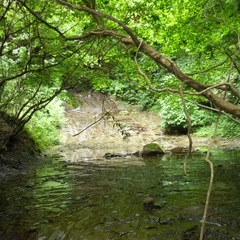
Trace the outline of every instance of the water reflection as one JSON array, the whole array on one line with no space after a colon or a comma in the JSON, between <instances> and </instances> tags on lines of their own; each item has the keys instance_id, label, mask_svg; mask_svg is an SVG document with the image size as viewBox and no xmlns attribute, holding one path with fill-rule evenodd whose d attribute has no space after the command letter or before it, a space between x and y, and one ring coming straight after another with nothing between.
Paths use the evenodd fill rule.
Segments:
<instances>
[{"instance_id":1,"label":"water reflection","mask_svg":"<svg viewBox=\"0 0 240 240\"><path fill-rule=\"evenodd\" d=\"M83 159L74 163L70 162L65 162L61 159L52 159L42 167L38 168L34 174L10 181L0 187L1 192L0 199L0 239L67 239L105 239L197 239L200 226L209 178L209 169L204 160L204 154L192 155L188 162L188 175L183 177L183 156L172 156L166 155L161 158L150 159L128 158L107 159L91 158L86 161ZM216 173L209 211L206 228L206 239L240 239L239 174L239 152L217 152L212 155ZM145 211L142 204L143 199L152 196L161 208L150 211Z\"/></svg>"}]
</instances>

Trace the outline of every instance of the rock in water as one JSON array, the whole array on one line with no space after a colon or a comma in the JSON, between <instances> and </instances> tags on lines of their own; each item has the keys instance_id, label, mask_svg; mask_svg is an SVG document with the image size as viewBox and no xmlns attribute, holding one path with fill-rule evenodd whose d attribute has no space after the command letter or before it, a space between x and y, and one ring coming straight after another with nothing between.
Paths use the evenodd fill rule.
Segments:
<instances>
[{"instance_id":1,"label":"rock in water","mask_svg":"<svg viewBox=\"0 0 240 240\"><path fill-rule=\"evenodd\" d=\"M107 159L114 158L123 158L128 156L126 154L118 153L106 153L103 157Z\"/></svg>"},{"instance_id":2,"label":"rock in water","mask_svg":"<svg viewBox=\"0 0 240 240\"><path fill-rule=\"evenodd\" d=\"M156 143L149 143L151 144L146 144L143 148L141 155L144 157L151 156L155 156L160 154L164 154L164 152L160 146Z\"/></svg>"},{"instance_id":3,"label":"rock in water","mask_svg":"<svg viewBox=\"0 0 240 240\"><path fill-rule=\"evenodd\" d=\"M188 152L188 148L184 147L175 147L169 151L173 154L186 154Z\"/></svg>"},{"instance_id":4,"label":"rock in water","mask_svg":"<svg viewBox=\"0 0 240 240\"><path fill-rule=\"evenodd\" d=\"M147 204L146 205L150 204L154 204L154 199L152 197L148 197L143 200L143 204Z\"/></svg>"},{"instance_id":5,"label":"rock in water","mask_svg":"<svg viewBox=\"0 0 240 240\"><path fill-rule=\"evenodd\" d=\"M143 208L148 211L150 211L154 209L159 209L162 207L159 205L155 204L154 199L152 197L148 197L144 199L143 202Z\"/></svg>"}]
</instances>

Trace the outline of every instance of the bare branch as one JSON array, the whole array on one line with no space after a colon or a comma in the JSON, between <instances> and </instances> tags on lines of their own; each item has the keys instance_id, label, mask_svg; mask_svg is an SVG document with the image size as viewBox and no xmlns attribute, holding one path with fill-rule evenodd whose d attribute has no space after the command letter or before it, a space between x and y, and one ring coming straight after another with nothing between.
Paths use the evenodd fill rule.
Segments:
<instances>
[{"instance_id":1,"label":"bare branch","mask_svg":"<svg viewBox=\"0 0 240 240\"><path fill-rule=\"evenodd\" d=\"M223 111L219 111L218 113L218 117L215 124L214 135L213 133L212 141L209 147L206 155L205 162L209 164L210 170L210 178L209 185L208 189L207 194L204 211L202 220L202 224L200 234L199 240L203 240L204 235L204 231L207 215L209 205L210 197L212 189L214 177L214 168L213 163L209 158L211 150L213 147L215 140L215 139L217 136L218 124L219 126L220 119L222 112ZM225 100L226 96L226 90L223 97ZM231 72L232 67L232 63L230 69Z\"/></svg>"},{"instance_id":2,"label":"bare branch","mask_svg":"<svg viewBox=\"0 0 240 240\"><path fill-rule=\"evenodd\" d=\"M89 125L88 126L77 133L71 136L73 136L74 137L80 135L80 134L88 129L99 122L103 119L104 119L105 116L103 114L101 117Z\"/></svg>"},{"instance_id":3,"label":"bare branch","mask_svg":"<svg viewBox=\"0 0 240 240\"><path fill-rule=\"evenodd\" d=\"M196 95L196 94L198 95L202 95L202 94L207 92L211 90L212 89L219 89L225 91L231 91L233 94L235 96L239 98L240 98L240 92L230 84L228 83L218 83L220 84L211 85L209 86L208 84L206 89L197 93L193 93ZM189 94L191 94L190 92Z\"/></svg>"}]
</instances>

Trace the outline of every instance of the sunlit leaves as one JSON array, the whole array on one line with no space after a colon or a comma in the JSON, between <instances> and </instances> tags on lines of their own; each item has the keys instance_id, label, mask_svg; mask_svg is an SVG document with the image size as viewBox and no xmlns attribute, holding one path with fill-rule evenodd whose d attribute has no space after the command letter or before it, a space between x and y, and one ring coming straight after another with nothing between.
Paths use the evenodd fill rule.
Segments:
<instances>
[{"instance_id":1,"label":"sunlit leaves","mask_svg":"<svg viewBox=\"0 0 240 240\"><path fill-rule=\"evenodd\" d=\"M143 107L152 107L157 96L150 92L144 80L139 74L134 63L136 48L123 45L112 39L104 36L98 38L90 34L91 31L106 29L125 34L120 26L108 19L61 5L54 1L22 1L5 1L1 3L0 14L0 73L1 99L0 109L10 103L8 110L13 114L14 101L19 98L19 105L27 103L22 109L29 107L37 101L41 102L62 87L67 88L85 85L94 89L111 93L129 100L135 104L138 100ZM221 82L228 71L233 53L237 54L234 59L238 59L240 54L236 51L239 35L239 12L235 0L220 1L216 0L202 0L198 1L188 0L181 1L137 0L131 1L115 0L96 1L96 6L90 1L69 0L68 2L80 6L84 5L119 19L132 29L139 39L143 40L177 63L183 72L193 74L194 78L200 82L208 84ZM142 54L138 54L137 58L139 66L148 76L152 84L156 88L170 87L178 90L178 80ZM235 68L232 72L231 80L235 79L238 72ZM212 67L228 57L227 61L217 67ZM156 95L163 99L167 95ZM12 95L6 94L12 90ZM7 100L12 96L11 102ZM237 60L234 65L238 66ZM30 97L31 101L27 102Z\"/></svg>"},{"instance_id":2,"label":"sunlit leaves","mask_svg":"<svg viewBox=\"0 0 240 240\"><path fill-rule=\"evenodd\" d=\"M26 129L31 136L35 139L37 146L42 150L44 150L50 147L51 145L56 144L59 142L59 137L60 127L65 123L64 112L64 107L62 106L62 102L61 100L56 98L56 99L49 104L44 110L36 112L33 116L31 120L27 123L26 128Z\"/></svg>"}]
</instances>

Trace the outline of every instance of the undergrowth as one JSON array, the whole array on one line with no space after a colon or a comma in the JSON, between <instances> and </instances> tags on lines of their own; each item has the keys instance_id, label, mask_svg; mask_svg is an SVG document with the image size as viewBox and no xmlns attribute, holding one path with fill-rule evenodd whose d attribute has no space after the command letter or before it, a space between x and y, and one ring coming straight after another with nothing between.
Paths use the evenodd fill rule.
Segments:
<instances>
[{"instance_id":1,"label":"undergrowth","mask_svg":"<svg viewBox=\"0 0 240 240\"><path fill-rule=\"evenodd\" d=\"M64 124L65 120L64 114L65 112L62 102L59 98L55 98L46 108L36 112L33 116L31 120L26 124L25 129L35 142L38 148L43 151L59 142L60 132L61 126Z\"/></svg>"}]
</instances>

